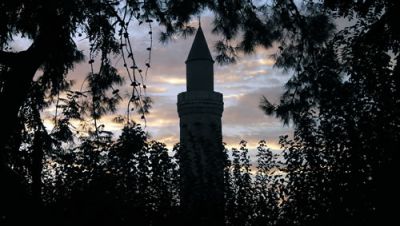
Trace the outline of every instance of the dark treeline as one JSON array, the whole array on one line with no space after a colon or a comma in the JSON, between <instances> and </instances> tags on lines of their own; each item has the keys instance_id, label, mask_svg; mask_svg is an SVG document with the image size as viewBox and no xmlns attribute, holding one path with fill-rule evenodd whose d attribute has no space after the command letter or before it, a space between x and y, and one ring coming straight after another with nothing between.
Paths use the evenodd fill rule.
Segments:
<instances>
[{"instance_id":1,"label":"dark treeline","mask_svg":"<svg viewBox=\"0 0 400 226\"><path fill-rule=\"evenodd\" d=\"M20 218L21 215L31 216L36 221L45 225L54 223L58 225L179 225L181 218L179 204L179 190L180 186L179 175L179 144L169 151L163 143L148 140L146 134L139 125L131 124L124 127L118 139L113 139L110 134L100 137L86 137L80 139L79 145L65 145L57 150L43 153L40 178L40 183L34 182L35 170L32 159L36 146L28 144L19 151L12 162L11 167L28 181L25 192L34 198L24 201L35 208L25 211L17 211L3 219L3 223L15 224L24 222L28 219ZM252 167L246 141L241 141L239 149L225 150L225 217L227 225L278 225L284 216L282 211L285 204L285 188L286 184L284 169L278 159L267 146L265 141L260 141L257 151L256 164ZM57 141L50 136L48 142Z\"/></svg>"}]
</instances>

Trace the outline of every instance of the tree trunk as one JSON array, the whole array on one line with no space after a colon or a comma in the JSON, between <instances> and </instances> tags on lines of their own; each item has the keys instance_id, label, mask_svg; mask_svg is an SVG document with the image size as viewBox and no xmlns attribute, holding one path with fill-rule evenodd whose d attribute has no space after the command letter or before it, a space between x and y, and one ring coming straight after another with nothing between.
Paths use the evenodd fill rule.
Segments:
<instances>
[{"instance_id":1,"label":"tree trunk","mask_svg":"<svg viewBox=\"0 0 400 226\"><path fill-rule=\"evenodd\" d=\"M2 219L8 219L3 213L9 213L10 216L14 214L17 218L29 219L28 215L32 215L36 207L28 209L28 206L32 204L31 197L26 191L27 185L25 180L8 167L6 156L6 151L15 151L16 147L12 148L10 144L15 143L12 139L14 133L17 129L18 123L18 114L20 109L32 88L32 84L33 78L40 67L51 57L58 56L58 53L62 47L70 47L66 45L70 40L70 34L69 19L68 15L61 17L56 9L56 5L51 5L52 1L49 1L49 7L44 8L37 14L41 17L39 21L37 34L33 39L33 43L27 50L16 53L0 51L0 65L3 71L1 75L0 98L0 104L2 104L0 116L0 185L0 225L2 225ZM43 150L34 153L34 176L36 182L34 188L36 194L40 194L40 182L41 175ZM64 62L67 64L72 62ZM27 197L27 199L20 198Z\"/></svg>"},{"instance_id":2,"label":"tree trunk","mask_svg":"<svg viewBox=\"0 0 400 226\"><path fill-rule=\"evenodd\" d=\"M6 54L1 53L0 62L5 68L2 74L2 84L0 94L0 104L2 104L0 122L1 127L0 132L0 224L11 224L22 221L21 215L26 216L31 215L32 210L28 207L32 205L32 201L27 192L27 185L23 177L19 175L9 168L6 157L7 152L16 150L11 150L13 146L13 135L17 128L18 124L18 113L28 94L31 88L33 78L36 72L43 63L48 52L52 45L48 46L49 38L44 38L44 35L39 35L32 45L26 51L22 51L18 53L14 53Z\"/></svg>"},{"instance_id":3,"label":"tree trunk","mask_svg":"<svg viewBox=\"0 0 400 226\"><path fill-rule=\"evenodd\" d=\"M5 164L5 154L7 147L11 141L11 137L17 125L18 113L19 110L26 98L31 86L32 80L35 74L42 62L38 58L34 51L27 49L29 50L19 53L18 56L17 61L15 65L10 65L8 71L4 74L2 90L0 96L0 104L4 105L1 112L0 123L3 127L0 131L0 158L1 164Z\"/></svg>"},{"instance_id":4,"label":"tree trunk","mask_svg":"<svg viewBox=\"0 0 400 226\"><path fill-rule=\"evenodd\" d=\"M7 73L0 97L0 103L3 104L0 120L1 129L0 132L0 176L1 180L0 193L0 217L5 225L20 222L17 213L26 216L30 210L26 208L31 204L24 185L24 179L20 176L12 171L7 165L6 154L12 141L11 139L17 125L18 113L20 107L25 99L29 89L30 89L32 79L40 64L39 64L33 60L33 62L28 62L28 54L24 52L22 58L26 60L21 61L21 65L9 69Z\"/></svg>"}]
</instances>

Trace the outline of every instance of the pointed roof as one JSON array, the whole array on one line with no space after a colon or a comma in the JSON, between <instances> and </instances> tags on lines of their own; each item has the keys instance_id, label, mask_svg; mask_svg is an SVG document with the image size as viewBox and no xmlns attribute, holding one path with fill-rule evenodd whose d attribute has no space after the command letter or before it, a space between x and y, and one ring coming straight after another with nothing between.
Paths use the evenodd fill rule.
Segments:
<instances>
[{"instance_id":1,"label":"pointed roof","mask_svg":"<svg viewBox=\"0 0 400 226\"><path fill-rule=\"evenodd\" d=\"M203 33L201 26L199 26L190 51L187 59L186 62L197 60L208 60L214 62L211 55L210 51L208 47L207 42Z\"/></svg>"}]
</instances>

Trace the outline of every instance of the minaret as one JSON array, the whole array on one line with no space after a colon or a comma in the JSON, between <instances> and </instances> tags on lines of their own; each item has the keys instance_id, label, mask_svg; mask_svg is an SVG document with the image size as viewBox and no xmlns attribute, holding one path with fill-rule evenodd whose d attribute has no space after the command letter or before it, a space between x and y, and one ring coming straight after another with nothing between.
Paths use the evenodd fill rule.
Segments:
<instances>
[{"instance_id":1,"label":"minaret","mask_svg":"<svg viewBox=\"0 0 400 226\"><path fill-rule=\"evenodd\" d=\"M224 157L222 141L221 119L223 110L223 94L214 91L214 79L213 66L214 62L211 55L201 27L199 27L186 62L186 69L187 91L183 92L178 95L178 112L180 119L180 144L181 204L183 215L186 219L186 225L223 225L223 210L224 206L223 189L223 177Z\"/></svg>"}]
</instances>

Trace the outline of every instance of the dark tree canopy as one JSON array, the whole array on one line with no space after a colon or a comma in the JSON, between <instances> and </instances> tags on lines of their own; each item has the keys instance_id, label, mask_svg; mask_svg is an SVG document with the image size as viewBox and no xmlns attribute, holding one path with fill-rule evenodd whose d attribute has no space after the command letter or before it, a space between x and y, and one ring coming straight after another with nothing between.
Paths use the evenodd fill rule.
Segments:
<instances>
[{"instance_id":1,"label":"dark tree canopy","mask_svg":"<svg viewBox=\"0 0 400 226\"><path fill-rule=\"evenodd\" d=\"M290 70L294 74L285 87L286 91L278 104L272 105L265 97L259 106L268 114L274 114L286 123L292 123L295 127L294 138L282 137L280 142L284 150L286 162L288 181L286 188L287 201L282 208L287 224L304 225L360 225L389 224L395 217L390 201L381 195L386 194L396 195L391 174L395 169L396 148L399 144L399 75L398 68L400 32L399 25L394 21L398 20L399 4L391 1L325 1L321 8L323 13L332 19L346 21L347 27L330 31L327 36L322 37L301 29L314 30L307 27L307 17L303 16L299 18L299 33L311 35L305 40L299 39L295 45L281 46L281 55L278 56L276 65ZM320 18L314 22L323 24L324 20ZM318 38L317 43L308 43Z\"/></svg>"}]
</instances>

